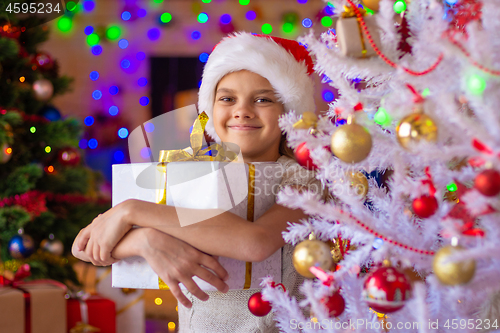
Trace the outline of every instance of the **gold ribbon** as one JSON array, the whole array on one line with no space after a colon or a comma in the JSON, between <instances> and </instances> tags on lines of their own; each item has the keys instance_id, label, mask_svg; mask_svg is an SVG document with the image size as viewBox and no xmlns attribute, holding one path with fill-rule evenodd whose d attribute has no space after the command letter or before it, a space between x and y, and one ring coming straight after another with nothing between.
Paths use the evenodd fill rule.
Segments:
<instances>
[{"instance_id":1,"label":"gold ribbon","mask_svg":"<svg viewBox=\"0 0 500 333\"><path fill-rule=\"evenodd\" d=\"M100 332L100 329L95 327L88 324L85 324L81 322L78 322L75 327L71 328L69 332L72 333L83 333Z\"/></svg>"},{"instance_id":2,"label":"gold ribbon","mask_svg":"<svg viewBox=\"0 0 500 333\"><path fill-rule=\"evenodd\" d=\"M118 310L117 309L116 316L117 316L125 312L133 306L138 303L144 299L144 294L142 294L142 295L138 297L134 300L126 305L122 308Z\"/></svg>"},{"instance_id":3,"label":"gold ribbon","mask_svg":"<svg viewBox=\"0 0 500 333\"><path fill-rule=\"evenodd\" d=\"M249 163L249 168L248 191L248 195L247 216L247 220L254 223L254 206L255 172L255 165ZM249 289L251 285L252 262L246 262L245 280L243 289Z\"/></svg>"},{"instance_id":4,"label":"gold ribbon","mask_svg":"<svg viewBox=\"0 0 500 333\"><path fill-rule=\"evenodd\" d=\"M342 18L349 18L356 17L357 22L359 31L361 44L362 46L362 58L365 58L367 53L366 45L364 37L362 28L360 23L360 19L357 16L352 6L344 6L344 11L341 15ZM365 10L361 8L357 8L362 15L362 16L366 16L366 12Z\"/></svg>"},{"instance_id":5,"label":"gold ribbon","mask_svg":"<svg viewBox=\"0 0 500 333\"><path fill-rule=\"evenodd\" d=\"M157 166L158 170L166 174L166 165L170 162L195 161L233 161L237 160L237 153L225 149L222 145L214 143L202 150L204 130L209 118L205 112L202 112L195 121L190 136L190 147L184 149L174 150L160 150L159 163ZM162 204L166 204L166 183L163 190L163 193L157 203Z\"/></svg>"}]
</instances>

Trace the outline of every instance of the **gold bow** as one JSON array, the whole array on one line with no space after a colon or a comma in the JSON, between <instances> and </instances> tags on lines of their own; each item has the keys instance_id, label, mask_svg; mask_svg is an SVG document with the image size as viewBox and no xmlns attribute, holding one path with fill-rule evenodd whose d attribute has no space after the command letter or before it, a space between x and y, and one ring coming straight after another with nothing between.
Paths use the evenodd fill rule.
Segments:
<instances>
[{"instance_id":1,"label":"gold bow","mask_svg":"<svg viewBox=\"0 0 500 333\"><path fill-rule=\"evenodd\" d=\"M353 7L351 6L345 6L344 4L344 11L341 15L342 18L347 18L356 17L356 14ZM366 16L366 10L365 10L361 8L356 8L361 12L362 16Z\"/></svg>"},{"instance_id":2,"label":"gold bow","mask_svg":"<svg viewBox=\"0 0 500 333\"><path fill-rule=\"evenodd\" d=\"M191 147L178 150L161 150L159 160L160 164L164 167L166 163L170 162L193 161L225 161L227 160L232 161L237 159L237 154L234 152L225 150L223 146L219 144L212 144L208 147L202 149L204 130L209 118L205 112L202 112L194 122L192 131L190 135L190 141Z\"/></svg>"},{"instance_id":3,"label":"gold bow","mask_svg":"<svg viewBox=\"0 0 500 333\"><path fill-rule=\"evenodd\" d=\"M83 333L100 332L100 329L96 327L80 322L78 322L75 327L74 327L70 329L70 333Z\"/></svg>"},{"instance_id":4,"label":"gold bow","mask_svg":"<svg viewBox=\"0 0 500 333\"><path fill-rule=\"evenodd\" d=\"M316 128L318 120L318 118L314 112L307 111L302 114L302 118L293 124L293 128L296 129L303 129Z\"/></svg>"}]
</instances>

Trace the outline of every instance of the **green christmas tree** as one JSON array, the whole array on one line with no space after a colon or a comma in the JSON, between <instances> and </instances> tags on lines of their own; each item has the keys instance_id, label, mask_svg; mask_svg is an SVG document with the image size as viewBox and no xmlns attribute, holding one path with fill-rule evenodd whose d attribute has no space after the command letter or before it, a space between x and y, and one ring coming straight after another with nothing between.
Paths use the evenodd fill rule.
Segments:
<instances>
[{"instance_id":1,"label":"green christmas tree","mask_svg":"<svg viewBox=\"0 0 500 333\"><path fill-rule=\"evenodd\" d=\"M99 174L84 166L82 160L82 151L77 147L82 130L80 122L73 118L61 118L59 111L50 105L52 97L69 92L72 79L59 74L58 63L48 55L37 50L38 46L48 38L49 31L47 26L36 22L36 17L20 20L0 18L0 234L1 255L0 266L0 275L13 275L25 262L31 266L31 279L48 278L67 283L78 283L71 264L76 260L70 253L72 243L80 229L90 223L95 216L109 208L111 201L100 196L98 189L101 178Z\"/></svg>"}]
</instances>

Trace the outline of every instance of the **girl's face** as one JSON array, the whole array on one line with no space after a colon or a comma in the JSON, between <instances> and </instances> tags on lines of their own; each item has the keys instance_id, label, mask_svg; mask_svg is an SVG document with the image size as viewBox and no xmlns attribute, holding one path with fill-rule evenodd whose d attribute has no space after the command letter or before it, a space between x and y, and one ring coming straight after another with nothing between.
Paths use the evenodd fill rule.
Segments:
<instances>
[{"instance_id":1,"label":"girl's face","mask_svg":"<svg viewBox=\"0 0 500 333\"><path fill-rule=\"evenodd\" d=\"M214 127L217 134L222 141L237 144L240 148L245 162L275 161L280 157L279 148L281 136L281 130L278 125L278 119L284 109L283 104L279 102L273 88L267 79L255 73L246 70L242 70L225 75L219 82L216 88L216 94L213 112Z\"/></svg>"}]
</instances>

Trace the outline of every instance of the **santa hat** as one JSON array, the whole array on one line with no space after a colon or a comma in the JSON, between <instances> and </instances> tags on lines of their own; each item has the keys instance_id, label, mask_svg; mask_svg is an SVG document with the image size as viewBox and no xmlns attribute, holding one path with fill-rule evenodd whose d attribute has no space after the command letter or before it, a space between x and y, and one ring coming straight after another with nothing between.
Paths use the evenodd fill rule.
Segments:
<instances>
[{"instance_id":1,"label":"santa hat","mask_svg":"<svg viewBox=\"0 0 500 333\"><path fill-rule=\"evenodd\" d=\"M268 80L275 90L279 98L279 101L283 103L285 112L293 110L299 115L306 111L315 111L313 92L313 81L311 75L314 71L312 59L305 47L295 41L276 37L240 32L224 38L213 50L204 68L198 102L199 112L205 111L209 117L205 130L211 137L220 142L213 125L213 106L215 99L216 86L226 74L242 70L247 70L260 75Z\"/></svg>"}]
</instances>

